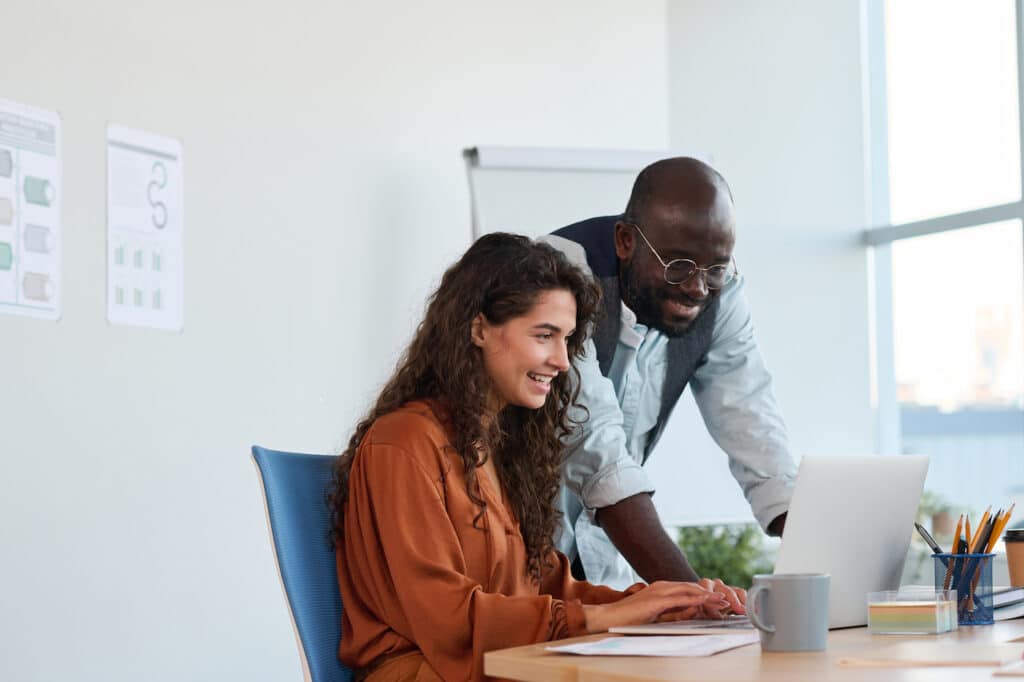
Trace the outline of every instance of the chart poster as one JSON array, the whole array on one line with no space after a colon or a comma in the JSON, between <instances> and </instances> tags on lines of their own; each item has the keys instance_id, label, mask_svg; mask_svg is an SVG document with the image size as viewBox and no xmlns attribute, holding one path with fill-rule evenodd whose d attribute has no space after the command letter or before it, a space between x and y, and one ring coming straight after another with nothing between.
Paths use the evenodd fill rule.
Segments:
<instances>
[{"instance_id":1,"label":"chart poster","mask_svg":"<svg viewBox=\"0 0 1024 682\"><path fill-rule=\"evenodd\" d=\"M61 211L62 197L61 120L56 112L41 110L0 98L0 312L56 320L61 316Z\"/></svg>"},{"instance_id":2,"label":"chart poster","mask_svg":"<svg viewBox=\"0 0 1024 682\"><path fill-rule=\"evenodd\" d=\"M180 140L110 124L107 129L107 215L108 269L107 314L110 324L147 327L171 331L181 331L184 323L183 212L183 149Z\"/></svg>"}]
</instances>

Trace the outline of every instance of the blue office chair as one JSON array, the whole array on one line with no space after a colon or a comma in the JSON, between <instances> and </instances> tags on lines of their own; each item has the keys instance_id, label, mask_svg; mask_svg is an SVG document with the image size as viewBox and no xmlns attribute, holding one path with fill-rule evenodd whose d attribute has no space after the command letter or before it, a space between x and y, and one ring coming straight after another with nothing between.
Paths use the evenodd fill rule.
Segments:
<instances>
[{"instance_id":1,"label":"blue office chair","mask_svg":"<svg viewBox=\"0 0 1024 682\"><path fill-rule=\"evenodd\" d=\"M334 552L327 540L330 520L324 494L331 477L333 457L279 452L253 445L252 455L260 475L274 553L296 636L305 680L313 682L352 682L352 672L336 658L341 634L342 602L338 587Z\"/></svg>"}]
</instances>

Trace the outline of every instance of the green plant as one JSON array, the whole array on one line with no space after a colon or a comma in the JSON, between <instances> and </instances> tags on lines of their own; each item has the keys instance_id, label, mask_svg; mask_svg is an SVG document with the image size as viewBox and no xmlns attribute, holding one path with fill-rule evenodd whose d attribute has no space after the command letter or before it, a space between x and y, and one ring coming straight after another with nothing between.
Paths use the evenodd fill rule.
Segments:
<instances>
[{"instance_id":1,"label":"green plant","mask_svg":"<svg viewBox=\"0 0 1024 682\"><path fill-rule=\"evenodd\" d=\"M760 573L769 573L773 570L764 553L761 530L755 524L731 524L706 526L684 527L679 529L677 544L686 555L695 571L703 577L719 578L729 585L747 588L751 587L753 575Z\"/></svg>"}]
</instances>

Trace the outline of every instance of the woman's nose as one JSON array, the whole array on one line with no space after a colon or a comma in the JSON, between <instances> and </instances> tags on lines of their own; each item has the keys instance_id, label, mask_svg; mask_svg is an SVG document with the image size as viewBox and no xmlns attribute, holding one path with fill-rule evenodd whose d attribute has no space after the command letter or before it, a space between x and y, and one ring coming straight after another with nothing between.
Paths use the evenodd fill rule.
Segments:
<instances>
[{"instance_id":1,"label":"woman's nose","mask_svg":"<svg viewBox=\"0 0 1024 682\"><path fill-rule=\"evenodd\" d=\"M557 347L554 354L550 360L551 364L560 371L567 371L570 366L567 347L564 343L560 343L555 345Z\"/></svg>"}]
</instances>

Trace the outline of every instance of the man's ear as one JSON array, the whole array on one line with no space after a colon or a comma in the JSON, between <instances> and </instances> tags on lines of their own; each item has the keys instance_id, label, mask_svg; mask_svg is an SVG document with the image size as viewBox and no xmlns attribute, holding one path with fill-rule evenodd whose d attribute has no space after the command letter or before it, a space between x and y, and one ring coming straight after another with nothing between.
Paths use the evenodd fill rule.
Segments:
<instances>
[{"instance_id":1,"label":"man's ear","mask_svg":"<svg viewBox=\"0 0 1024 682\"><path fill-rule=\"evenodd\" d=\"M478 313L471 323L471 342L478 347L483 347L485 343L485 335L484 337L486 321L483 313Z\"/></svg>"},{"instance_id":2,"label":"man's ear","mask_svg":"<svg viewBox=\"0 0 1024 682\"><path fill-rule=\"evenodd\" d=\"M623 261L627 260L631 257L636 245L635 230L633 226L621 220L615 223L614 232L614 240L616 253L618 258Z\"/></svg>"}]
</instances>

